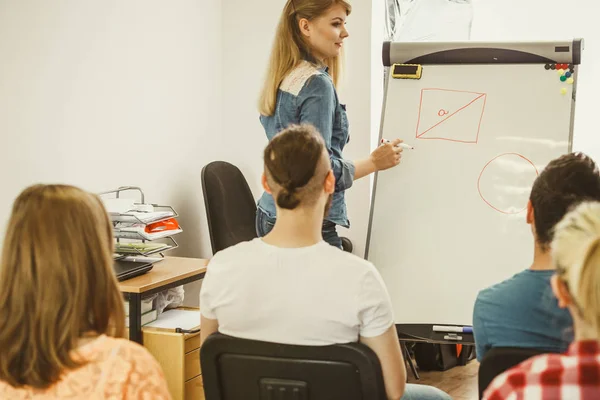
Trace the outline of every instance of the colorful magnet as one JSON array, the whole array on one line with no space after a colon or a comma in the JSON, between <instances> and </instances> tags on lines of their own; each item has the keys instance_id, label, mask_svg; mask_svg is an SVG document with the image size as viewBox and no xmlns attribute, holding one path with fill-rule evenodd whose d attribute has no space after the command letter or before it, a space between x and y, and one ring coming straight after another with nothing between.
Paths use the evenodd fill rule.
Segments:
<instances>
[{"instance_id":1,"label":"colorful magnet","mask_svg":"<svg viewBox=\"0 0 600 400\"><path fill-rule=\"evenodd\" d=\"M552 64L551 67L552 70L555 70L556 68L556 64Z\"/></svg>"},{"instance_id":2,"label":"colorful magnet","mask_svg":"<svg viewBox=\"0 0 600 400\"><path fill-rule=\"evenodd\" d=\"M557 73L562 76L563 75L565 71L561 68L562 69L557 70Z\"/></svg>"},{"instance_id":3,"label":"colorful magnet","mask_svg":"<svg viewBox=\"0 0 600 400\"><path fill-rule=\"evenodd\" d=\"M567 78L571 77L572 73L570 71L566 71L565 74L565 75Z\"/></svg>"},{"instance_id":4,"label":"colorful magnet","mask_svg":"<svg viewBox=\"0 0 600 400\"><path fill-rule=\"evenodd\" d=\"M564 76L560 76L560 80L563 82L565 82L567 79L567 77L563 75Z\"/></svg>"},{"instance_id":5,"label":"colorful magnet","mask_svg":"<svg viewBox=\"0 0 600 400\"><path fill-rule=\"evenodd\" d=\"M551 67L550 64L545 64L544 68L547 70L550 70Z\"/></svg>"},{"instance_id":6,"label":"colorful magnet","mask_svg":"<svg viewBox=\"0 0 600 400\"><path fill-rule=\"evenodd\" d=\"M560 93L563 95L567 94L567 89L565 88L561 88Z\"/></svg>"},{"instance_id":7,"label":"colorful magnet","mask_svg":"<svg viewBox=\"0 0 600 400\"><path fill-rule=\"evenodd\" d=\"M574 82L574 78L572 77L569 78L565 81L569 84L573 84Z\"/></svg>"}]
</instances>

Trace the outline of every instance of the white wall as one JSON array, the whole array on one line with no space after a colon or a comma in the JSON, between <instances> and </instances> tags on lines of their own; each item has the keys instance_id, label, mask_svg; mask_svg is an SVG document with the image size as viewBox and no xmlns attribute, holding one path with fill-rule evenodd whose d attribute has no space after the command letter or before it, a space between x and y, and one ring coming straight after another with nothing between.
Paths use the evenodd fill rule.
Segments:
<instances>
[{"instance_id":1,"label":"white wall","mask_svg":"<svg viewBox=\"0 0 600 400\"><path fill-rule=\"evenodd\" d=\"M352 1L353 10L348 20L348 28L351 36L347 39L346 72L344 84L340 91L341 101L346 102L350 127L350 141L344 151L344 157L355 160L367 158L374 145L371 139L379 134L374 129L371 109L373 92L371 87L374 79L380 87L383 83L383 68L379 67L373 72L374 64L372 59L378 60L377 65L381 66L381 44L378 45L379 49L373 48L372 37L372 21L373 15L372 0ZM351 226L350 230L340 229L340 234L346 236L352 240L354 247L353 253L362 257L364 253L370 206L370 197L372 174L355 182L350 190L346 191L348 212ZM372 72L376 77L372 79Z\"/></svg>"},{"instance_id":2,"label":"white wall","mask_svg":"<svg viewBox=\"0 0 600 400\"><path fill-rule=\"evenodd\" d=\"M181 247L173 253L191 256L210 256L210 248L201 193L200 172L203 164L226 153L226 140L221 134L220 0L166 2L157 0L103 1L64 0L60 1L11 0L0 2L0 127L2 153L0 160L2 190L0 194L0 234L2 238L12 201L24 187L37 182L64 182L97 192L125 185L142 186L149 202L173 205L180 214L185 233L178 237Z\"/></svg>"},{"instance_id":3,"label":"white wall","mask_svg":"<svg viewBox=\"0 0 600 400\"><path fill-rule=\"evenodd\" d=\"M226 137L229 144L226 160L241 168L257 200L262 192L260 181L262 170L262 151L268 142L260 123L257 102L266 68L272 41L279 15L284 2L269 0L221 0L222 8L227 11L223 15L221 35L222 51L222 71L223 75L222 90L222 134Z\"/></svg>"},{"instance_id":4,"label":"white wall","mask_svg":"<svg viewBox=\"0 0 600 400\"><path fill-rule=\"evenodd\" d=\"M221 2L217 0L180 0L176 2L153 0L65 0L59 1L11 0L0 2L0 130L2 154L0 160L2 190L0 194L0 237L2 237L13 200L24 187L37 182L75 184L95 193L125 185L142 186L148 202L174 205L185 232L177 237L180 247L169 254L208 258L211 254L201 190L200 172L204 164L225 157L230 142L221 133ZM186 304L198 304L199 284L186 287ZM243 147L243 137L236 142Z\"/></svg>"}]
</instances>

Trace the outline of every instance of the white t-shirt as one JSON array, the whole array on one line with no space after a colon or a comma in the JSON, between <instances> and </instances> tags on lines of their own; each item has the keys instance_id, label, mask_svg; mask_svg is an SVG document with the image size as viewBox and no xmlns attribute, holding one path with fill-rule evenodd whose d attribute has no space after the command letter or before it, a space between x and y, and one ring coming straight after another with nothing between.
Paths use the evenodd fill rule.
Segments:
<instances>
[{"instance_id":1,"label":"white t-shirt","mask_svg":"<svg viewBox=\"0 0 600 400\"><path fill-rule=\"evenodd\" d=\"M236 337L287 344L310 345L325 345L358 341L359 336L370 337L381 335L392 325L394 320L389 296L381 276L371 263L334 247L323 241L311 246L302 248L281 248L270 245L259 238L230 247L216 254L210 262L201 290L200 299L201 311L204 317L218 320L220 333Z\"/></svg>"}]
</instances>

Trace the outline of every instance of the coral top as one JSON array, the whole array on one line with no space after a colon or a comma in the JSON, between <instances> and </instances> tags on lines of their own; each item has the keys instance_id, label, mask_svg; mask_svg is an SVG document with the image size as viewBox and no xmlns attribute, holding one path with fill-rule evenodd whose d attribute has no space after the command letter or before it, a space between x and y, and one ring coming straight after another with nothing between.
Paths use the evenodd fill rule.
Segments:
<instances>
[{"instance_id":1,"label":"coral top","mask_svg":"<svg viewBox=\"0 0 600 400\"><path fill-rule=\"evenodd\" d=\"M84 399L88 400L103 399L123 400L128 399L149 399L170 400L171 398L162 370L157 362L146 349L136 343L123 339L119 339L102 335L78 348L74 353L74 357L80 357L88 363L77 369L66 371L58 382L44 390L27 387L15 388L0 380L0 399L22 400L27 399Z\"/></svg>"}]
</instances>

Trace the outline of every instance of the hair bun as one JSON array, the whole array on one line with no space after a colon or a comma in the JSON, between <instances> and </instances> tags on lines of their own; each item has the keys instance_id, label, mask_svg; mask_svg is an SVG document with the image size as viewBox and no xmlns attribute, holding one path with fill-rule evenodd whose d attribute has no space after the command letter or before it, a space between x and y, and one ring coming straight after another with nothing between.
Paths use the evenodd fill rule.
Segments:
<instances>
[{"instance_id":1,"label":"hair bun","mask_svg":"<svg viewBox=\"0 0 600 400\"><path fill-rule=\"evenodd\" d=\"M300 201L294 190L290 191L287 187L283 187L278 194L277 199L277 205L282 208L287 209L294 209L299 205Z\"/></svg>"}]
</instances>

